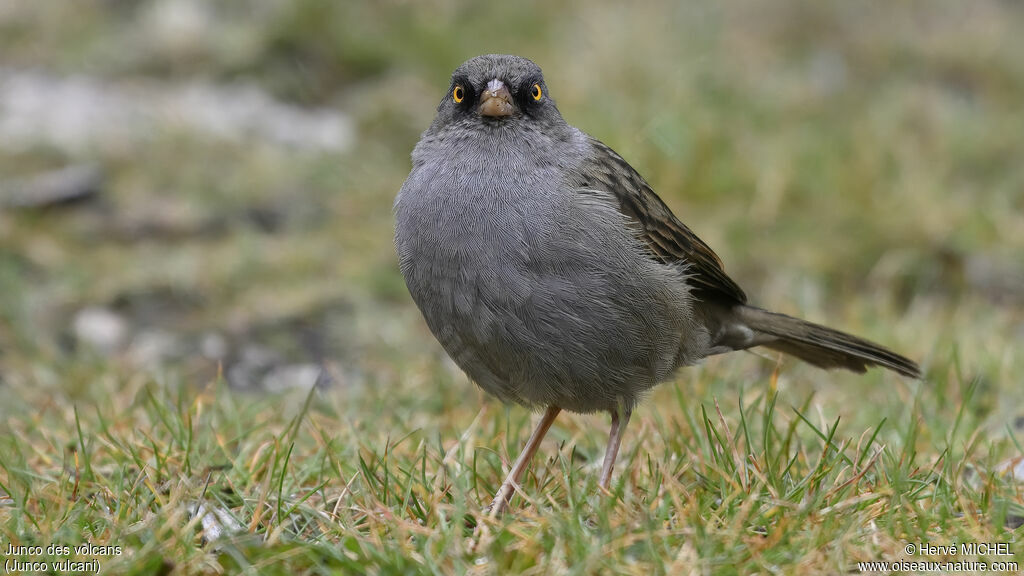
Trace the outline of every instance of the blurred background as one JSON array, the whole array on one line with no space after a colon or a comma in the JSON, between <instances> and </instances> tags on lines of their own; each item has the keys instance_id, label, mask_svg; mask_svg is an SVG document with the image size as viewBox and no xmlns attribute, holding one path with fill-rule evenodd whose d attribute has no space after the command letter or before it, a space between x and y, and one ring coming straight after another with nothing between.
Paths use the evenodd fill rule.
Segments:
<instances>
[{"instance_id":1,"label":"blurred background","mask_svg":"<svg viewBox=\"0 0 1024 576\"><path fill-rule=\"evenodd\" d=\"M391 204L409 169L409 154L447 88L451 70L481 52L509 52L529 57L543 67L552 96L568 121L611 145L640 171L677 214L717 251L753 302L873 337L925 363L926 370L961 371L963 382L979 382L1000 422L1012 415L1023 366L1016 354L1024 340L1024 3L996 0L912 2L731 1L722 3L535 1L489 3L268 0L228 3L193 0L0 1L0 383L17 398L85 394L96 379L150 377L202 385L220 375L240 390L328 388L378 391L411 408L446 410L475 390L443 356L408 297L393 254ZM710 360L705 368L745 377L770 375L776 360L748 354ZM832 376L787 363L799 381L853 383L855 376Z\"/></svg>"}]
</instances>

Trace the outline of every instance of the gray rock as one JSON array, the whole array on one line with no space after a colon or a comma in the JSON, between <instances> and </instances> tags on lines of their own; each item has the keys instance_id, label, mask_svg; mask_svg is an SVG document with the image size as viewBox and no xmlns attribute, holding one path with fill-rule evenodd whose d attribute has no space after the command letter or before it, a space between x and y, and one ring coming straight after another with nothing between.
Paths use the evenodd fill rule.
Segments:
<instances>
[{"instance_id":1,"label":"gray rock","mask_svg":"<svg viewBox=\"0 0 1024 576\"><path fill-rule=\"evenodd\" d=\"M276 366L281 364L282 360L280 354L268 348L254 344L244 345L239 353L239 357L227 370L226 376L229 384L234 388L245 389L256 389L260 387L264 377Z\"/></svg>"},{"instance_id":2,"label":"gray rock","mask_svg":"<svg viewBox=\"0 0 1024 576\"><path fill-rule=\"evenodd\" d=\"M140 24L150 44L164 53L185 56L195 53L197 46L202 46L207 39L215 35L215 24L211 6L200 0L157 0L146 4Z\"/></svg>"},{"instance_id":3,"label":"gray rock","mask_svg":"<svg viewBox=\"0 0 1024 576\"><path fill-rule=\"evenodd\" d=\"M71 152L93 152L95 148L126 150L167 130L186 130L212 137L243 143L260 140L292 148L333 153L346 151L354 144L355 126L347 115L329 108L307 109L279 102L252 84L218 85L206 83L169 84L152 81L111 82L84 75L62 77L35 71L26 72L0 68L0 148L19 150L43 144Z\"/></svg>"},{"instance_id":4,"label":"gray rock","mask_svg":"<svg viewBox=\"0 0 1024 576\"><path fill-rule=\"evenodd\" d=\"M213 542L224 536L240 533L244 530L243 525L225 508L214 506L209 506L203 503L198 503L190 506L190 516L199 517L203 530L203 537L206 542Z\"/></svg>"},{"instance_id":5,"label":"gray rock","mask_svg":"<svg viewBox=\"0 0 1024 576\"><path fill-rule=\"evenodd\" d=\"M181 356L183 352L183 346L178 336L168 331L154 329L141 332L133 338L129 348L128 355L132 361L141 366L158 366L168 361Z\"/></svg>"},{"instance_id":6,"label":"gray rock","mask_svg":"<svg viewBox=\"0 0 1024 576\"><path fill-rule=\"evenodd\" d=\"M199 347L200 351L206 358L214 360L223 360L227 355L229 351L229 346L227 341L223 335L215 332L209 332L201 336Z\"/></svg>"},{"instance_id":7,"label":"gray rock","mask_svg":"<svg viewBox=\"0 0 1024 576\"><path fill-rule=\"evenodd\" d=\"M292 390L303 390L307 391L318 385L326 377L323 368L316 364L306 363L308 364L293 364L276 367L266 374L262 382L263 389L269 392L278 392Z\"/></svg>"},{"instance_id":8,"label":"gray rock","mask_svg":"<svg viewBox=\"0 0 1024 576\"><path fill-rule=\"evenodd\" d=\"M100 307L88 307L79 311L74 317L72 323L72 334L76 342L105 355L113 355L123 348L127 342L130 331L129 323L125 318L108 309Z\"/></svg>"},{"instance_id":9,"label":"gray rock","mask_svg":"<svg viewBox=\"0 0 1024 576\"><path fill-rule=\"evenodd\" d=\"M0 207L21 208L41 208L86 200L98 194L103 185L103 176L100 169L93 165L73 165L43 173L21 180L7 182L0 185Z\"/></svg>"},{"instance_id":10,"label":"gray rock","mask_svg":"<svg viewBox=\"0 0 1024 576\"><path fill-rule=\"evenodd\" d=\"M998 473L1018 482L1024 482L1024 457L1020 457L1018 456L1004 461L997 465L995 469Z\"/></svg>"}]
</instances>

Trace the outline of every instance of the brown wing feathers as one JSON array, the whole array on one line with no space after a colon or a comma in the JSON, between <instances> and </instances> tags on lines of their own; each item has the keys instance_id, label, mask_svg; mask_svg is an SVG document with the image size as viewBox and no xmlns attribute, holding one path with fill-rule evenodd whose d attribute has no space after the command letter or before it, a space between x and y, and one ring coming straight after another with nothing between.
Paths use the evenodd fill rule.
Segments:
<instances>
[{"instance_id":1,"label":"brown wing feathers","mask_svg":"<svg viewBox=\"0 0 1024 576\"><path fill-rule=\"evenodd\" d=\"M591 139L595 153L593 162L587 169L587 176L598 179L604 190L613 194L619 202L621 211L634 220L654 255L665 262L685 262L695 288L740 304L748 302L745 293L725 272L721 261L711 248L706 244L678 219L636 171L614 151L599 141Z\"/></svg>"}]
</instances>

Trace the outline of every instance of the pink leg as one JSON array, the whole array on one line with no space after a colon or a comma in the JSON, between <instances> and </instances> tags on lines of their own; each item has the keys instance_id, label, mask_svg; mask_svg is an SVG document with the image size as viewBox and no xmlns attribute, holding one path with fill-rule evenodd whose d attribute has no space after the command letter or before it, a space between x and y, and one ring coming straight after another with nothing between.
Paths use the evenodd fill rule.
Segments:
<instances>
[{"instance_id":1,"label":"pink leg","mask_svg":"<svg viewBox=\"0 0 1024 576\"><path fill-rule=\"evenodd\" d=\"M541 442L561 410L559 407L552 406L547 409L531 436L523 450L513 465L511 470L489 507L489 513L491 517L499 516L508 504L522 475L525 471L529 462L537 450Z\"/></svg>"},{"instance_id":2,"label":"pink leg","mask_svg":"<svg viewBox=\"0 0 1024 576\"><path fill-rule=\"evenodd\" d=\"M611 411L612 418L609 439L606 450L599 486L607 491L609 485L614 465L625 429L631 416L631 411L627 410L621 410L622 414L621 420L619 415L619 411Z\"/></svg>"}]
</instances>

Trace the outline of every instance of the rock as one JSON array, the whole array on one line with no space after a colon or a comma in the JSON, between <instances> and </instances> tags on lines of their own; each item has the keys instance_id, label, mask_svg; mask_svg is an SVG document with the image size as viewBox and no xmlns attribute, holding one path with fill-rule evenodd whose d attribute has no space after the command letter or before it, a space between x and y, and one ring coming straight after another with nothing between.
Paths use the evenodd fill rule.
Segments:
<instances>
[{"instance_id":1,"label":"rock","mask_svg":"<svg viewBox=\"0 0 1024 576\"><path fill-rule=\"evenodd\" d=\"M173 241L186 238L203 237L213 238L226 233L228 221L223 215L211 214L205 209L197 205L184 201L179 197L155 197L143 204L126 210L116 212L112 222L104 222L104 235L125 242L136 242L143 239L157 239Z\"/></svg>"},{"instance_id":2,"label":"rock","mask_svg":"<svg viewBox=\"0 0 1024 576\"><path fill-rule=\"evenodd\" d=\"M108 309L100 307L88 307L79 311L74 317L72 323L72 333L76 342L105 355L112 355L122 349L127 342L130 330L128 321L121 316Z\"/></svg>"},{"instance_id":3,"label":"rock","mask_svg":"<svg viewBox=\"0 0 1024 576\"><path fill-rule=\"evenodd\" d=\"M995 469L999 474L1006 476L1018 482L1024 482L1024 457L1018 456L1004 461L997 465Z\"/></svg>"},{"instance_id":4,"label":"rock","mask_svg":"<svg viewBox=\"0 0 1024 576\"><path fill-rule=\"evenodd\" d=\"M162 52L183 57L194 55L201 50L207 40L215 35L215 25L210 5L200 0L157 0L148 3L139 26L144 29L148 42Z\"/></svg>"},{"instance_id":5,"label":"rock","mask_svg":"<svg viewBox=\"0 0 1024 576\"><path fill-rule=\"evenodd\" d=\"M205 300L201 293L169 285L157 285L139 289L122 291L109 302L110 309L132 320L135 325L168 329L182 324L183 320L204 306Z\"/></svg>"},{"instance_id":6,"label":"rock","mask_svg":"<svg viewBox=\"0 0 1024 576\"><path fill-rule=\"evenodd\" d=\"M103 176L100 169L93 165L73 165L43 173L21 180L7 182L0 185L0 207L19 208L42 208L80 202L96 196L103 186Z\"/></svg>"},{"instance_id":7,"label":"rock","mask_svg":"<svg viewBox=\"0 0 1024 576\"><path fill-rule=\"evenodd\" d=\"M848 68L846 60L842 52L834 49L820 49L815 51L809 62L807 70L807 77L809 85L817 95L830 96L844 90L848 83Z\"/></svg>"},{"instance_id":8,"label":"rock","mask_svg":"<svg viewBox=\"0 0 1024 576\"><path fill-rule=\"evenodd\" d=\"M292 390L303 390L307 391L317 386L325 386L328 378L322 367L316 364L306 363L308 364L294 364L279 366L268 372L262 381L262 388L269 392L278 392Z\"/></svg>"},{"instance_id":9,"label":"rock","mask_svg":"<svg viewBox=\"0 0 1024 576\"><path fill-rule=\"evenodd\" d=\"M240 533L245 530L241 523L225 508L208 506L203 503L190 505L190 514L194 517L199 517L203 531L203 538L207 543L215 541L224 536Z\"/></svg>"},{"instance_id":10,"label":"rock","mask_svg":"<svg viewBox=\"0 0 1024 576\"><path fill-rule=\"evenodd\" d=\"M201 354L207 358L213 360L223 360L227 355L229 351L229 346L227 341L222 334L214 332L209 332L201 335L199 347Z\"/></svg>"},{"instance_id":11,"label":"rock","mask_svg":"<svg viewBox=\"0 0 1024 576\"><path fill-rule=\"evenodd\" d=\"M229 385L235 388L244 389L258 389L264 378L273 368L281 363L281 356L275 351L265 347L253 344L243 346L239 354L239 358L227 369L226 375Z\"/></svg>"},{"instance_id":12,"label":"rock","mask_svg":"<svg viewBox=\"0 0 1024 576\"><path fill-rule=\"evenodd\" d=\"M113 82L86 75L60 77L37 71L23 71L0 68L0 148L22 150L41 145L72 153L81 152L95 153L96 149L128 150L162 132L186 130L210 137L247 144L258 140L286 147L332 153L345 152L354 145L355 125L349 116L330 108L309 109L278 102L254 84L217 85L198 81L182 84L141 80Z\"/></svg>"},{"instance_id":13,"label":"rock","mask_svg":"<svg viewBox=\"0 0 1024 576\"><path fill-rule=\"evenodd\" d=\"M972 292L978 292L989 296L993 301L1002 303L1017 302L1024 302L1024 269L1021 265L1019 259L985 254L975 254L965 259L963 273L967 283Z\"/></svg>"},{"instance_id":14,"label":"rock","mask_svg":"<svg viewBox=\"0 0 1024 576\"><path fill-rule=\"evenodd\" d=\"M138 365L147 367L158 366L170 360L182 356L182 345L178 336L170 332L157 329L142 331L134 337L129 348L128 356Z\"/></svg>"}]
</instances>

